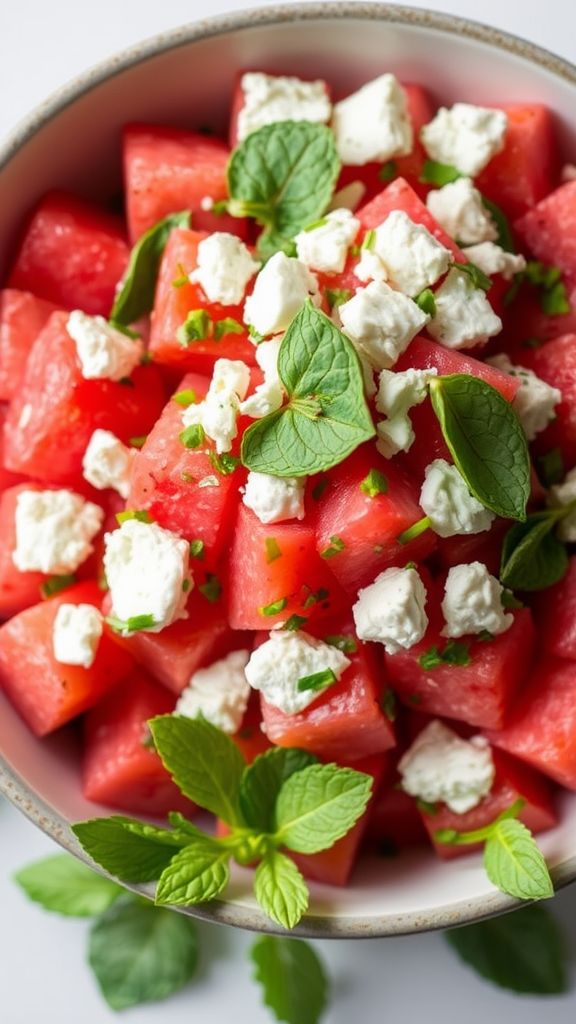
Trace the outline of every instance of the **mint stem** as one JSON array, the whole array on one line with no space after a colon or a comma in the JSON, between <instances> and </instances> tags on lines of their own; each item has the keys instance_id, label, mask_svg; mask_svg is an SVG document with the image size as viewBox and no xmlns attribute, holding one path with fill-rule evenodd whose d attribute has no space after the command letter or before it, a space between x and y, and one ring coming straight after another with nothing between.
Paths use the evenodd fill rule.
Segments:
<instances>
[{"instance_id":1,"label":"mint stem","mask_svg":"<svg viewBox=\"0 0 576 1024\"><path fill-rule=\"evenodd\" d=\"M397 539L400 544L404 545L408 543L419 536L427 530L431 528L431 521L429 517L425 516L400 534Z\"/></svg>"}]
</instances>

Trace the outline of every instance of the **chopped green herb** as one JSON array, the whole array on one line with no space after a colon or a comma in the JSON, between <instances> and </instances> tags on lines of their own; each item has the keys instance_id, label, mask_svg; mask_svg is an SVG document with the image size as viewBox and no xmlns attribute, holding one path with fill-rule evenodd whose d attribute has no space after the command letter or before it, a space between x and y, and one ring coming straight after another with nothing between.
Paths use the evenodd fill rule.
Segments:
<instances>
[{"instance_id":1,"label":"chopped green herb","mask_svg":"<svg viewBox=\"0 0 576 1024\"><path fill-rule=\"evenodd\" d=\"M539 261L528 261L523 273L525 278L533 285L541 287L545 290L549 290L555 286L561 279L561 270L557 267L546 265Z\"/></svg>"},{"instance_id":2,"label":"chopped green herb","mask_svg":"<svg viewBox=\"0 0 576 1024\"><path fill-rule=\"evenodd\" d=\"M492 281L476 264L470 262L464 263L454 262L452 266L456 269L468 275L474 287L482 290L487 291L492 287Z\"/></svg>"},{"instance_id":3,"label":"chopped green herb","mask_svg":"<svg viewBox=\"0 0 576 1024\"><path fill-rule=\"evenodd\" d=\"M523 608L524 606L523 602L518 599L510 589L504 589L501 595L501 601L502 607L506 610L517 610Z\"/></svg>"},{"instance_id":4,"label":"chopped green herb","mask_svg":"<svg viewBox=\"0 0 576 1024\"><path fill-rule=\"evenodd\" d=\"M419 811L427 815L431 816L435 816L438 812L438 808L436 804L418 798L416 801L416 805Z\"/></svg>"},{"instance_id":5,"label":"chopped green herb","mask_svg":"<svg viewBox=\"0 0 576 1024\"><path fill-rule=\"evenodd\" d=\"M117 512L115 517L119 525L130 520L136 520L143 523L151 523L154 521L147 510L126 510L122 512L118 513Z\"/></svg>"},{"instance_id":6,"label":"chopped green herb","mask_svg":"<svg viewBox=\"0 0 576 1024\"><path fill-rule=\"evenodd\" d=\"M307 624L307 618L293 613L286 621L281 628L287 631L297 631Z\"/></svg>"},{"instance_id":7,"label":"chopped green herb","mask_svg":"<svg viewBox=\"0 0 576 1024\"><path fill-rule=\"evenodd\" d=\"M332 558L343 550L344 550L346 545L342 539L336 535L330 537L330 545L321 552L321 557L328 559Z\"/></svg>"},{"instance_id":8,"label":"chopped green herb","mask_svg":"<svg viewBox=\"0 0 576 1024\"><path fill-rule=\"evenodd\" d=\"M346 635L329 635L324 638L324 642L346 654L352 654L357 652L358 648L357 644L354 638Z\"/></svg>"},{"instance_id":9,"label":"chopped green herb","mask_svg":"<svg viewBox=\"0 0 576 1024\"><path fill-rule=\"evenodd\" d=\"M563 281L559 281L551 288L544 291L541 297L541 307L543 312L549 316L557 316L570 313L571 308L566 287Z\"/></svg>"},{"instance_id":10,"label":"chopped green herb","mask_svg":"<svg viewBox=\"0 0 576 1024\"><path fill-rule=\"evenodd\" d=\"M267 605L259 607L259 614L265 616L273 616L278 614L284 610L288 602L288 598L283 597Z\"/></svg>"},{"instance_id":11,"label":"chopped green herb","mask_svg":"<svg viewBox=\"0 0 576 1024\"><path fill-rule=\"evenodd\" d=\"M212 325L212 321L209 315L205 309L197 309L189 312L184 323L180 325L176 332L176 339L182 346L186 347L196 341L208 339Z\"/></svg>"},{"instance_id":12,"label":"chopped green herb","mask_svg":"<svg viewBox=\"0 0 576 1024\"><path fill-rule=\"evenodd\" d=\"M113 631L123 633L132 633L153 628L156 624L154 616L149 613L130 617L125 620L122 620L115 616L106 616L105 621Z\"/></svg>"},{"instance_id":13,"label":"chopped green herb","mask_svg":"<svg viewBox=\"0 0 576 1024\"><path fill-rule=\"evenodd\" d=\"M362 242L361 248L368 250L373 250L375 245L376 239L376 231L373 229L369 229L366 233Z\"/></svg>"},{"instance_id":14,"label":"chopped green herb","mask_svg":"<svg viewBox=\"0 0 576 1024\"><path fill-rule=\"evenodd\" d=\"M205 550L205 542L199 539L195 539L190 542L190 557L200 560L204 560Z\"/></svg>"},{"instance_id":15,"label":"chopped green herb","mask_svg":"<svg viewBox=\"0 0 576 1024\"><path fill-rule=\"evenodd\" d=\"M314 486L311 492L313 500L318 501L322 496L328 486L329 482L328 477L322 477Z\"/></svg>"},{"instance_id":16,"label":"chopped green herb","mask_svg":"<svg viewBox=\"0 0 576 1024\"><path fill-rule=\"evenodd\" d=\"M380 705L383 712L390 722L394 722L397 716L396 695L392 689L388 688L385 691L380 701Z\"/></svg>"},{"instance_id":17,"label":"chopped green herb","mask_svg":"<svg viewBox=\"0 0 576 1024\"><path fill-rule=\"evenodd\" d=\"M419 536L427 530L431 528L431 520L426 516L419 520L400 534L397 539L400 544L404 545L408 543Z\"/></svg>"},{"instance_id":18,"label":"chopped green herb","mask_svg":"<svg viewBox=\"0 0 576 1024\"><path fill-rule=\"evenodd\" d=\"M301 677L298 681L297 688L298 692L302 692L311 690L316 691L322 690L335 683L338 679L332 669L328 668L305 677Z\"/></svg>"},{"instance_id":19,"label":"chopped green herb","mask_svg":"<svg viewBox=\"0 0 576 1024\"><path fill-rule=\"evenodd\" d=\"M181 406L186 407L197 402L197 397L195 391L192 389L186 389L175 393L171 399Z\"/></svg>"},{"instance_id":20,"label":"chopped green herb","mask_svg":"<svg viewBox=\"0 0 576 1024\"><path fill-rule=\"evenodd\" d=\"M371 498L375 497L379 494L385 494L388 490L388 482L384 474L380 471L376 469L371 469L367 475L362 481L359 486L362 492Z\"/></svg>"},{"instance_id":21,"label":"chopped green herb","mask_svg":"<svg viewBox=\"0 0 576 1024\"><path fill-rule=\"evenodd\" d=\"M378 172L378 176L380 180L387 183L394 179L397 174L397 168L395 160L390 160L382 165Z\"/></svg>"},{"instance_id":22,"label":"chopped green herb","mask_svg":"<svg viewBox=\"0 0 576 1024\"><path fill-rule=\"evenodd\" d=\"M349 289L326 289L326 296L331 309L332 311L351 299L353 292Z\"/></svg>"},{"instance_id":23,"label":"chopped green herb","mask_svg":"<svg viewBox=\"0 0 576 1024\"><path fill-rule=\"evenodd\" d=\"M259 334L252 325L248 325L248 332L249 336L253 343L257 345L261 343L264 339L264 335Z\"/></svg>"},{"instance_id":24,"label":"chopped green herb","mask_svg":"<svg viewBox=\"0 0 576 1024\"><path fill-rule=\"evenodd\" d=\"M137 436L129 438L129 446L139 449L143 447L147 439L147 435L143 435L141 436Z\"/></svg>"},{"instance_id":25,"label":"chopped green herb","mask_svg":"<svg viewBox=\"0 0 576 1024\"><path fill-rule=\"evenodd\" d=\"M218 321L214 325L214 341L220 341L224 336L232 334L243 334L245 329L239 321L231 317L228 317Z\"/></svg>"},{"instance_id":26,"label":"chopped green herb","mask_svg":"<svg viewBox=\"0 0 576 1024\"><path fill-rule=\"evenodd\" d=\"M436 305L434 293L430 288L426 288L417 295L413 300L425 314L433 318L436 314Z\"/></svg>"},{"instance_id":27,"label":"chopped green herb","mask_svg":"<svg viewBox=\"0 0 576 1024\"><path fill-rule=\"evenodd\" d=\"M322 217L313 221L302 229L305 232L310 232L316 229L325 225L328 221L327 217Z\"/></svg>"},{"instance_id":28,"label":"chopped green herb","mask_svg":"<svg viewBox=\"0 0 576 1024\"><path fill-rule=\"evenodd\" d=\"M471 660L469 652L469 644L464 643L454 640L448 640L442 652L436 644L419 657L418 661L420 666L426 671L430 671L444 664L454 666L464 667L470 664Z\"/></svg>"},{"instance_id":29,"label":"chopped green herb","mask_svg":"<svg viewBox=\"0 0 576 1024\"><path fill-rule=\"evenodd\" d=\"M211 573L207 573L205 582L197 587L199 591L210 603L216 603L220 598L222 591L222 585L217 575Z\"/></svg>"},{"instance_id":30,"label":"chopped green herb","mask_svg":"<svg viewBox=\"0 0 576 1024\"><path fill-rule=\"evenodd\" d=\"M275 538L271 537L269 538L265 538L266 560L267 563L271 563L282 556L281 550Z\"/></svg>"},{"instance_id":31,"label":"chopped green herb","mask_svg":"<svg viewBox=\"0 0 576 1024\"><path fill-rule=\"evenodd\" d=\"M459 170L453 166L445 164L429 159L427 159L424 163L420 178L421 183L442 187L454 181L463 176Z\"/></svg>"},{"instance_id":32,"label":"chopped green herb","mask_svg":"<svg viewBox=\"0 0 576 1024\"><path fill-rule=\"evenodd\" d=\"M213 451L209 451L208 456L215 470L222 475L226 476L232 474L236 468L240 465L240 459L227 453L219 455Z\"/></svg>"},{"instance_id":33,"label":"chopped green herb","mask_svg":"<svg viewBox=\"0 0 576 1024\"><path fill-rule=\"evenodd\" d=\"M185 448L190 449L198 448L205 441L205 432L201 424L192 424L179 433L179 439Z\"/></svg>"},{"instance_id":34,"label":"chopped green herb","mask_svg":"<svg viewBox=\"0 0 576 1024\"><path fill-rule=\"evenodd\" d=\"M77 582L77 577L73 574L63 574L50 576L40 584L40 591L43 598L48 598L64 590L73 585Z\"/></svg>"},{"instance_id":35,"label":"chopped green herb","mask_svg":"<svg viewBox=\"0 0 576 1024\"><path fill-rule=\"evenodd\" d=\"M172 281L172 287L176 288L180 288L190 283L189 277L184 268L181 262L177 262L177 269L179 276Z\"/></svg>"},{"instance_id":36,"label":"chopped green herb","mask_svg":"<svg viewBox=\"0 0 576 1024\"><path fill-rule=\"evenodd\" d=\"M437 645L433 645L429 650L424 653L418 658L418 662L421 668L427 671L433 670L443 664L443 660Z\"/></svg>"},{"instance_id":37,"label":"chopped green herb","mask_svg":"<svg viewBox=\"0 0 576 1024\"><path fill-rule=\"evenodd\" d=\"M324 588L319 588L318 590L310 593L303 602L303 607L307 609L329 598L329 591Z\"/></svg>"}]
</instances>

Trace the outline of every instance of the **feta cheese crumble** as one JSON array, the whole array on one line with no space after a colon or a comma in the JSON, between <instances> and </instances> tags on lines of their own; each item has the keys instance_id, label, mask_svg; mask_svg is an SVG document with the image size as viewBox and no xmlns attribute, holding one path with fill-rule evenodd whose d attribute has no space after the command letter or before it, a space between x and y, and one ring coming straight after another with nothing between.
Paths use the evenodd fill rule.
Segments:
<instances>
[{"instance_id":1,"label":"feta cheese crumble","mask_svg":"<svg viewBox=\"0 0 576 1024\"><path fill-rule=\"evenodd\" d=\"M513 615L504 611L501 600L504 589L498 580L489 573L485 565L477 561L471 563L458 565L451 568L446 579L444 599L441 606L445 621L445 625L441 632L443 636L454 638L486 631L495 636L507 631L514 621Z\"/></svg>"},{"instance_id":2,"label":"feta cheese crumble","mask_svg":"<svg viewBox=\"0 0 576 1024\"><path fill-rule=\"evenodd\" d=\"M299 520L303 519L305 514L304 497L306 478L276 477L266 474L250 471L247 480L242 501L257 517L264 524L275 523L295 518Z\"/></svg>"},{"instance_id":3,"label":"feta cheese crumble","mask_svg":"<svg viewBox=\"0 0 576 1024\"><path fill-rule=\"evenodd\" d=\"M94 605L64 603L58 608L53 625L52 641L54 657L61 664L82 666L88 670L94 662L103 630L103 616Z\"/></svg>"},{"instance_id":4,"label":"feta cheese crumble","mask_svg":"<svg viewBox=\"0 0 576 1024\"><path fill-rule=\"evenodd\" d=\"M475 808L491 790L496 775L490 747L486 739L480 735L464 740L438 720L434 720L426 726L400 760L398 768L402 778L402 787L405 792L430 804L443 803L454 813L463 814Z\"/></svg>"},{"instance_id":5,"label":"feta cheese crumble","mask_svg":"<svg viewBox=\"0 0 576 1024\"><path fill-rule=\"evenodd\" d=\"M232 444L238 433L237 420L241 406L241 400L245 398L250 382L250 369L243 361L237 360L220 359L215 362L213 374L207 394L202 402L189 404L182 413L182 423L186 426L201 425L207 437L214 441L217 453L221 454L230 451Z\"/></svg>"},{"instance_id":6,"label":"feta cheese crumble","mask_svg":"<svg viewBox=\"0 0 576 1024\"><path fill-rule=\"evenodd\" d=\"M498 231L490 214L484 205L480 191L476 189L471 178L463 177L438 189L430 191L426 199L427 208L445 231L454 239L461 243L470 245L495 240L498 236Z\"/></svg>"},{"instance_id":7,"label":"feta cheese crumble","mask_svg":"<svg viewBox=\"0 0 576 1024\"><path fill-rule=\"evenodd\" d=\"M254 393L243 401L240 406L240 413L255 419L262 418L272 412L276 411L282 405L284 393L278 370L278 357L282 336L278 336L270 340L262 342L256 347L255 354L256 360L264 375L264 382L257 386Z\"/></svg>"},{"instance_id":8,"label":"feta cheese crumble","mask_svg":"<svg viewBox=\"0 0 576 1024\"><path fill-rule=\"evenodd\" d=\"M553 507L561 507L576 502L576 466L566 476L563 482L550 488L549 504ZM566 543L576 543L576 510L566 515L559 524L557 530L557 535L559 539Z\"/></svg>"},{"instance_id":9,"label":"feta cheese crumble","mask_svg":"<svg viewBox=\"0 0 576 1024\"><path fill-rule=\"evenodd\" d=\"M282 252L277 252L267 262L257 276L252 294L247 298L244 307L244 320L253 327L257 333L264 336L276 334L285 331L304 303L310 298L317 305L321 304L317 279L300 260L287 256Z\"/></svg>"},{"instance_id":10,"label":"feta cheese crumble","mask_svg":"<svg viewBox=\"0 0 576 1024\"><path fill-rule=\"evenodd\" d=\"M498 245L491 241L486 241L478 244L464 247L462 251L470 261L488 276L501 274L504 280L511 280L515 274L520 273L527 268L526 258L521 254L516 254L508 252Z\"/></svg>"},{"instance_id":11,"label":"feta cheese crumble","mask_svg":"<svg viewBox=\"0 0 576 1024\"><path fill-rule=\"evenodd\" d=\"M248 248L237 236L223 232L216 232L201 241L198 246L197 267L189 275L190 281L201 286L209 302L227 305L238 305L243 301L247 284L260 268L260 263L253 259Z\"/></svg>"},{"instance_id":12,"label":"feta cheese crumble","mask_svg":"<svg viewBox=\"0 0 576 1024\"><path fill-rule=\"evenodd\" d=\"M427 591L416 569L394 567L386 570L377 576L372 584L358 592L358 598L352 609L357 633L359 639L383 643L386 653L393 655L404 649L409 649L423 638L429 623L425 610Z\"/></svg>"},{"instance_id":13,"label":"feta cheese crumble","mask_svg":"<svg viewBox=\"0 0 576 1024\"><path fill-rule=\"evenodd\" d=\"M339 306L339 313L344 332L374 367L378 369L392 367L415 336L430 319L411 298L391 288L383 282L374 281L366 287L359 289L349 301Z\"/></svg>"},{"instance_id":14,"label":"feta cheese crumble","mask_svg":"<svg viewBox=\"0 0 576 1024\"><path fill-rule=\"evenodd\" d=\"M413 132L404 91L394 74L384 74L366 84L357 91L334 106L332 125L340 158L345 165L362 165L374 161L387 161L392 158L410 153L413 142Z\"/></svg>"},{"instance_id":15,"label":"feta cheese crumble","mask_svg":"<svg viewBox=\"0 0 576 1024\"><path fill-rule=\"evenodd\" d=\"M377 448L385 458L390 458L402 451L408 451L416 439L408 413L411 408L422 403L427 396L427 386L430 379L437 375L437 369L420 370L411 368L406 371L396 372L384 369L379 376L379 386L375 403L377 411L383 413L387 418L376 425L378 435Z\"/></svg>"},{"instance_id":16,"label":"feta cheese crumble","mask_svg":"<svg viewBox=\"0 0 576 1024\"><path fill-rule=\"evenodd\" d=\"M425 514L430 520L432 530L441 537L447 537L463 534L475 534L489 530L495 516L478 501L469 491L464 479L456 467L441 459L429 463L425 471L425 477L420 496L420 504Z\"/></svg>"},{"instance_id":17,"label":"feta cheese crumble","mask_svg":"<svg viewBox=\"0 0 576 1024\"><path fill-rule=\"evenodd\" d=\"M485 108L465 103L456 103L450 109L441 107L432 121L423 127L420 135L422 143L429 157L438 162L456 167L462 173L473 177L479 174L492 158L504 148L507 125L507 116L503 111Z\"/></svg>"},{"instance_id":18,"label":"feta cheese crumble","mask_svg":"<svg viewBox=\"0 0 576 1024\"><path fill-rule=\"evenodd\" d=\"M453 259L452 253L435 238L425 226L414 222L403 210L393 210L384 222L375 229L374 238L371 248L362 250L360 263L355 269L356 276L361 280L367 280L371 277L377 280L387 280L395 288L412 297L433 284L446 272Z\"/></svg>"},{"instance_id":19,"label":"feta cheese crumble","mask_svg":"<svg viewBox=\"0 0 576 1024\"><path fill-rule=\"evenodd\" d=\"M239 730L247 707L250 694L250 687L245 674L245 669L250 653L246 650L236 650L219 660L204 668L197 670L192 676L187 687L182 691L173 713L194 719L201 715L210 723L229 734L234 734Z\"/></svg>"},{"instance_id":20,"label":"feta cheese crumble","mask_svg":"<svg viewBox=\"0 0 576 1024\"><path fill-rule=\"evenodd\" d=\"M193 582L189 569L189 545L186 540L154 523L144 523L134 518L122 523L119 529L105 535L104 568L112 602L111 615L124 621L144 615L151 615L155 625L145 628L149 632L158 632L178 619L187 617L186 604Z\"/></svg>"},{"instance_id":21,"label":"feta cheese crumble","mask_svg":"<svg viewBox=\"0 0 576 1024\"><path fill-rule=\"evenodd\" d=\"M298 690L299 680L330 669L338 680L350 664L350 660L338 649L312 637L301 631L273 630L267 641L253 651L245 669L246 677L251 687L260 691L267 703L290 715L301 712L319 697L323 691L314 689Z\"/></svg>"},{"instance_id":22,"label":"feta cheese crumble","mask_svg":"<svg viewBox=\"0 0 576 1024\"><path fill-rule=\"evenodd\" d=\"M66 326L67 332L74 342L81 367L82 376L86 379L108 379L116 381L129 377L142 358L143 348L141 340L132 338L113 327L101 316L90 316L76 309L69 315Z\"/></svg>"},{"instance_id":23,"label":"feta cheese crumble","mask_svg":"<svg viewBox=\"0 0 576 1024\"><path fill-rule=\"evenodd\" d=\"M494 312L483 290L474 287L468 274L452 268L435 294L436 311L427 328L430 335L438 342L450 349L464 349L485 343L487 339L498 334L502 329L502 321Z\"/></svg>"},{"instance_id":24,"label":"feta cheese crumble","mask_svg":"<svg viewBox=\"0 0 576 1024\"><path fill-rule=\"evenodd\" d=\"M63 490L23 491L17 497L15 517L16 546L12 557L16 568L22 572L35 571L47 574L71 574L86 560L93 550L92 540L101 528L105 512L97 505L87 501L70 490Z\"/></svg>"},{"instance_id":25,"label":"feta cheese crumble","mask_svg":"<svg viewBox=\"0 0 576 1024\"><path fill-rule=\"evenodd\" d=\"M299 260L311 269L327 273L340 273L344 270L349 246L353 243L361 224L348 209L340 208L326 214L318 225L301 231L294 239Z\"/></svg>"},{"instance_id":26,"label":"feta cheese crumble","mask_svg":"<svg viewBox=\"0 0 576 1024\"><path fill-rule=\"evenodd\" d=\"M116 490L124 500L128 498L130 486L130 470L136 451L128 447L110 431L98 429L93 432L83 457L82 466L84 479L98 490L104 490L110 488Z\"/></svg>"},{"instance_id":27,"label":"feta cheese crumble","mask_svg":"<svg viewBox=\"0 0 576 1024\"><path fill-rule=\"evenodd\" d=\"M512 406L519 418L527 438L530 442L555 419L555 407L562 399L562 392L542 380L529 369L522 366L512 364L508 356L503 353L486 360L489 364L506 373L520 379L521 385L513 401Z\"/></svg>"},{"instance_id":28,"label":"feta cheese crumble","mask_svg":"<svg viewBox=\"0 0 576 1024\"><path fill-rule=\"evenodd\" d=\"M326 123L331 119L331 105L325 82L321 80L305 81L295 77L273 76L258 72L248 72L243 75L241 81L244 102L239 112L237 122L237 139L240 143L250 134L268 124L287 120Z\"/></svg>"}]
</instances>

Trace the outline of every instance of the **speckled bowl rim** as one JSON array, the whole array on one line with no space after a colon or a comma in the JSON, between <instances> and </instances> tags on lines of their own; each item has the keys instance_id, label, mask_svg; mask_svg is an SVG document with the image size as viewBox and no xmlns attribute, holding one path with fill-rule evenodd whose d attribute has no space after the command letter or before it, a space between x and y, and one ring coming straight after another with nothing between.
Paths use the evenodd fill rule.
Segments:
<instances>
[{"instance_id":1,"label":"speckled bowl rim","mask_svg":"<svg viewBox=\"0 0 576 1024\"><path fill-rule=\"evenodd\" d=\"M241 10L201 20L155 36L93 66L55 92L23 119L0 146L0 171L39 129L45 126L67 107L99 84L155 56L199 40L261 26L317 20L374 20L434 30L480 42L533 63L576 87L576 66L541 47L511 34L477 22L444 13L390 4L351 2L312 2ZM402 935L463 925L514 909L521 903L498 892L489 895L442 905L428 911L388 915L326 917L307 915L292 934L316 938L366 938ZM0 755L0 791L37 826L65 849L93 867L71 831L68 821L37 795ZM259 932L283 934L259 909L231 902L214 901L204 907L187 908L181 911L210 922L225 924ZM556 890L576 880L576 854L557 866L552 872ZM125 885L128 889L151 897L153 887Z\"/></svg>"}]
</instances>

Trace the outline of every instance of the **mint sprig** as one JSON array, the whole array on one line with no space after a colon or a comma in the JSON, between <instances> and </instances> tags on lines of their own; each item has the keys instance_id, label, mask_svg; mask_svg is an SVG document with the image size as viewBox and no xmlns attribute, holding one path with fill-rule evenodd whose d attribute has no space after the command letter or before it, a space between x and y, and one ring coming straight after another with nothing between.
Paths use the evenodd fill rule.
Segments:
<instances>
[{"instance_id":1,"label":"mint sprig","mask_svg":"<svg viewBox=\"0 0 576 1024\"><path fill-rule=\"evenodd\" d=\"M251 470L271 475L300 477L324 471L341 462L363 442L374 436L375 430L370 412L365 400L362 370L358 357L350 341L338 330L327 316L315 308L310 301L303 306L290 325L281 343L278 359L278 371L289 401L282 408L251 425L243 435L241 453L243 463Z\"/></svg>"},{"instance_id":2,"label":"mint sprig","mask_svg":"<svg viewBox=\"0 0 576 1024\"><path fill-rule=\"evenodd\" d=\"M371 776L333 764L320 765L307 752L274 748L247 766L232 738L203 719L190 719L168 714L151 720L150 728L157 752L177 785L190 800L224 820L230 832L221 838L206 835L180 814L170 814L171 829L164 829L121 816L80 823L72 827L83 847L98 864L124 881L158 880L156 899L158 904L188 906L214 899L226 889L230 860L246 866L260 861L255 892L265 912L285 928L295 927L307 905L307 886L296 870L288 867L283 850L312 853L327 849L350 830L366 810L373 783Z\"/></svg>"},{"instance_id":3,"label":"mint sprig","mask_svg":"<svg viewBox=\"0 0 576 1024\"><path fill-rule=\"evenodd\" d=\"M265 1004L271 1009L277 1020L291 1024L318 1024L328 1000L328 980L321 962L311 946L302 940L261 936L253 944L251 955L255 968L255 980L261 985Z\"/></svg>"},{"instance_id":4,"label":"mint sprig","mask_svg":"<svg viewBox=\"0 0 576 1024\"><path fill-rule=\"evenodd\" d=\"M130 325L152 309L159 267L171 231L176 228L188 228L190 224L190 214L188 210L168 215L145 232L133 248L131 252L127 269L121 288L115 299L109 319L119 325Z\"/></svg>"}]
</instances>

